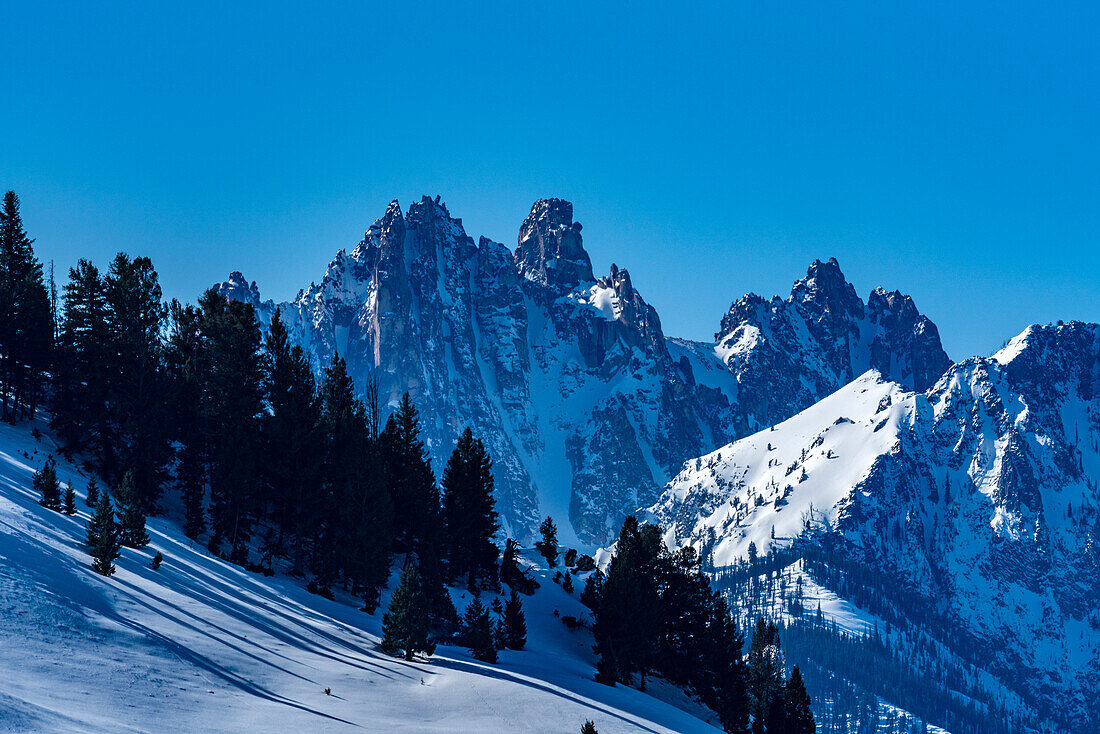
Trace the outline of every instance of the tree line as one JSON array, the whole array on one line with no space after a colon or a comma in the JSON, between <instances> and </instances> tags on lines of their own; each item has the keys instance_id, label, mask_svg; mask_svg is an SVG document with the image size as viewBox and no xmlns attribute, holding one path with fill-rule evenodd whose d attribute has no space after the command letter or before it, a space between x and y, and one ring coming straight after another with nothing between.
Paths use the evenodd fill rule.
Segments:
<instances>
[{"instance_id":1,"label":"tree line","mask_svg":"<svg viewBox=\"0 0 1100 734\"><path fill-rule=\"evenodd\" d=\"M144 519L163 510L166 489L182 500L185 534L232 562L269 574L279 558L296 574L310 576L309 590L331 597L337 585L362 598L364 611L375 612L396 555L404 555L404 567L383 620L383 650L410 658L456 636L478 658L491 663L502 648L522 649L527 639L520 595L538 586L519 566L516 543L495 544L501 528L494 504L492 462L482 440L463 430L438 482L422 439L418 411L406 392L383 425L377 378L357 387L338 353L317 377L307 355L292 340L277 310L265 334L251 304L228 299L212 287L194 303L164 302L157 272L148 258L118 254L103 271L84 258L69 270L58 305L20 221L17 196L7 193L0 225L0 311L12 317L0 321L0 387L3 420L25 420L48 399L52 428L68 456L81 454L114 491L100 491L90 482L86 502L96 510L87 525L87 542L97 571L111 576L122 548L148 544ZM813 718L797 667L788 681L773 657L756 655L757 633L749 651L722 595L713 590L692 548L669 552L658 529L627 518L607 573L592 571L581 598L593 611L598 680L613 685L656 673L695 692L730 732L813 732ZM72 487L61 493L51 458L34 479L47 508L74 514ZM539 551L552 569L558 562L557 530L549 517L540 526ZM475 594L460 619L446 587L460 582ZM476 592L501 589L510 586L507 602L483 605ZM778 650L775 627L769 627L760 648ZM569 574L561 583L572 594Z\"/></svg>"}]
</instances>

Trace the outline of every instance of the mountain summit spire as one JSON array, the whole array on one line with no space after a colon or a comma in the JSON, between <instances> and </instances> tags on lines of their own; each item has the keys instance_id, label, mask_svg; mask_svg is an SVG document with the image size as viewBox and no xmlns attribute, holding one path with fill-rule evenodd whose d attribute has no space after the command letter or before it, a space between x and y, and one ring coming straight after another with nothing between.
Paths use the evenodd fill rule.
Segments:
<instances>
[{"instance_id":1,"label":"mountain summit spire","mask_svg":"<svg viewBox=\"0 0 1100 734\"><path fill-rule=\"evenodd\" d=\"M573 204L562 199L551 198L538 200L533 205L530 213L521 226L514 258L517 269L522 277L543 286L559 286L567 290L581 283L594 281L590 258L583 246L580 223L573 221Z\"/></svg>"}]
</instances>

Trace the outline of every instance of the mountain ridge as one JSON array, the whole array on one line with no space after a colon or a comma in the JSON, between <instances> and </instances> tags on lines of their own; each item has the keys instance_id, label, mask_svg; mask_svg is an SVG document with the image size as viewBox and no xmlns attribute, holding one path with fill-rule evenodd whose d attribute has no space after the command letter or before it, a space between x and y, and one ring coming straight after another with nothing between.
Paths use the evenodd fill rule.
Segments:
<instances>
[{"instance_id":1,"label":"mountain ridge","mask_svg":"<svg viewBox=\"0 0 1100 734\"><path fill-rule=\"evenodd\" d=\"M938 630L942 641L962 633L980 648L954 647L1030 703L1039 715L1068 728L1097 718L1095 681L1100 670L1100 586L1100 502L1095 477L1100 476L1100 325L1070 322L1055 326L1031 326L991 358L974 357L954 365L926 392L910 391L872 371L789 420L732 443L685 465L648 512L650 520L663 526L670 546L693 545L717 567L736 565L754 552L764 555L796 538L825 534L829 546L847 562L871 567L892 575L894 587L910 589L959 625L956 631ZM927 623L903 609L914 627Z\"/></svg>"},{"instance_id":2,"label":"mountain ridge","mask_svg":"<svg viewBox=\"0 0 1100 734\"><path fill-rule=\"evenodd\" d=\"M924 375L945 360L936 331L905 296L876 289L865 307L834 261L812 264L806 278L796 281L786 305L772 314L767 329L776 336L740 350L730 335L760 328L733 303L713 346L666 337L655 309L633 287L628 269L611 264L607 275L596 277L570 202L560 199L537 200L521 225L514 251L483 236L475 243L439 199L424 196L404 213L395 199L352 251L339 250L321 278L288 302L261 301L258 288L237 271L216 288L225 296L254 304L264 329L276 308L318 371L339 352L359 386L372 372L379 374L383 403L391 407L408 390L425 417L427 445L438 467L465 424L484 434L494 459L499 504L510 533L527 540L542 516L552 514L578 544L592 548L611 539L625 515L652 502L683 461L707 452L764 422L786 417L838 388L840 380L873 359ZM776 368L777 356L798 349L812 356L803 364L790 365L793 380L811 385L798 391L772 390L773 398L758 400L758 388ZM857 334L874 330L864 353L841 357L833 333ZM925 353L909 347L920 340L944 358L920 361ZM825 323L816 338L804 325Z\"/></svg>"}]
</instances>

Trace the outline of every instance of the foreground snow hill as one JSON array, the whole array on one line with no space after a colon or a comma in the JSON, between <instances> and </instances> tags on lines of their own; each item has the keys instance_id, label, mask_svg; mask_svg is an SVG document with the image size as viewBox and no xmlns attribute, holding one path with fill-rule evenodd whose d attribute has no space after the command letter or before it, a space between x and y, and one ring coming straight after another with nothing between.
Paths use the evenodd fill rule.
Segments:
<instances>
[{"instance_id":1,"label":"foreground snow hill","mask_svg":"<svg viewBox=\"0 0 1100 734\"><path fill-rule=\"evenodd\" d=\"M580 616L583 607L546 577L537 595L524 599L529 631L526 651L504 651L496 666L476 662L463 649L441 646L433 658L406 663L378 651L381 613L369 617L351 605L309 594L292 579L254 575L214 557L192 544L172 522L156 518L149 522L150 546L142 550L125 549L114 578L94 574L82 544L88 511L83 501L87 475L59 457L59 478L77 488L79 513L73 518L42 508L31 489L31 476L54 446L49 437L33 438L30 426L0 425L0 731L138 732L159 731L576 732L587 718L602 732L718 732L695 715L707 713L673 690L661 699L622 686L610 688L594 682L590 635L568 630L552 612ZM148 564L156 551L164 553L164 564L156 571Z\"/></svg>"},{"instance_id":2,"label":"foreground snow hill","mask_svg":"<svg viewBox=\"0 0 1100 734\"><path fill-rule=\"evenodd\" d=\"M648 514L665 528L670 546L691 544L719 569L747 558L752 544L759 555L792 547L797 538L834 549L848 568L870 569L889 582L872 590L879 600L886 599L903 624L925 631L936 643L995 678L1004 695L998 703L1010 706L1016 696L1053 730L1090 731L1100 717L1100 368L1100 325L1076 323L1031 327L991 358L973 358L952 366L926 393L912 392L872 371L790 419L687 463Z\"/></svg>"}]
</instances>

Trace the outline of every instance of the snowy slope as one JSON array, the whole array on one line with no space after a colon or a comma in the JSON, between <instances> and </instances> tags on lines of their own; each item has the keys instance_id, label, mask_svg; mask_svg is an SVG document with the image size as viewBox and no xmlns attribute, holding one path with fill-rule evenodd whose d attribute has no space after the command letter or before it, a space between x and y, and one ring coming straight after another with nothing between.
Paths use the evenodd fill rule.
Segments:
<instances>
[{"instance_id":1,"label":"snowy slope","mask_svg":"<svg viewBox=\"0 0 1100 734\"><path fill-rule=\"evenodd\" d=\"M781 540L799 536L812 512L817 521L823 517L835 523L844 498L867 474L875 460L896 442L900 412L879 415L876 408L904 395L903 387L871 371L794 417L692 461L666 487L659 503L649 510L666 530L666 543L675 548L684 541L713 533L715 541L707 555L716 566L725 566L747 556L750 542L762 553L766 553L773 536Z\"/></svg>"},{"instance_id":2,"label":"snowy slope","mask_svg":"<svg viewBox=\"0 0 1100 734\"><path fill-rule=\"evenodd\" d=\"M991 359L974 358L953 366L926 393L914 393L872 371L789 420L686 463L648 513L666 529L669 544L692 544L719 568L745 559L751 542L762 556L774 545L786 549L796 537L829 543L849 561L871 569L890 582L892 593L911 595L917 606L898 608L946 645L992 674L1004 687L1028 700L1042 718L1073 728L1097 716L1097 682L1100 678L1100 502L1100 325L1073 323L1030 328Z\"/></svg>"},{"instance_id":3,"label":"snowy slope","mask_svg":"<svg viewBox=\"0 0 1100 734\"><path fill-rule=\"evenodd\" d=\"M583 607L543 575L543 588L525 602L529 633L526 651L504 651L496 666L476 662L462 649L441 646L431 659L405 663L378 651L381 614L368 616L351 605L307 594L295 580L250 574L195 547L170 520L154 519L148 523L152 542L146 550L125 549L116 575L108 580L92 572L82 544L87 511L82 499L87 477L69 462L58 460L59 478L77 487L79 514L69 517L41 508L30 488L31 476L53 446L49 438L33 439L30 426L0 426L0 671L0 729L10 731L316 731L515 732L576 731L587 717L603 732L716 732L694 715L700 708L670 691L671 704L623 686L610 688L594 682L590 636L568 630L552 613L580 615ZM165 555L164 565L153 571L148 561L157 550Z\"/></svg>"}]
</instances>

